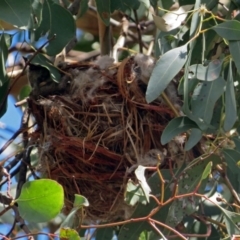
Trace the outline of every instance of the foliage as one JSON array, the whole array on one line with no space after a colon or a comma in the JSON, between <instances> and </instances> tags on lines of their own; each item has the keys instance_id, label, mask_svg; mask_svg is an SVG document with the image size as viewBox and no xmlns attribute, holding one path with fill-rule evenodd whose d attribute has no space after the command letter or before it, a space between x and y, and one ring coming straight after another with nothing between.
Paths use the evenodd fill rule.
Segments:
<instances>
[{"instance_id":1,"label":"foliage","mask_svg":"<svg viewBox=\"0 0 240 240\"><path fill-rule=\"evenodd\" d=\"M168 123L159 139L163 146L175 139L184 136L183 148L185 161L170 162L166 168L162 168L161 158L155 166L138 166L135 171L137 181L129 180L125 192L125 201L130 205L135 206L135 210L130 219L120 222L102 223L90 226L83 224L84 208L90 204L84 196L76 194L73 208L65 219L60 223L59 236L63 239L84 239L86 229L94 228L93 238L107 240L117 236L119 240L152 239L202 239L238 239L240 234L239 193L240 176L239 105L240 41L239 1L227 1L223 4L218 1L194 0L180 0L178 10L171 8L175 1L161 0L96 0L96 15L99 22L99 36L100 46L111 46L103 35L102 29L114 25L116 20L112 18L115 11L119 11L122 15L135 23L135 33L139 35L129 47L141 50L146 44L150 48L149 36L144 35L144 28L148 27L147 22L154 22L154 31L148 32L155 41L154 55L157 60L149 81L146 92L146 101L150 104L161 95L175 114L174 118ZM0 43L0 116L4 115L7 109L6 100L14 85L25 73L27 65L31 63L42 66L50 72L51 78L55 83L59 81L61 72L52 59L56 60L75 39L77 21L88 14L88 0L77 1L39 0L5 0L0 2L0 21L2 29ZM63 205L63 189L57 182L45 179L31 181L26 179L27 170L32 170L34 155L29 156L33 146L25 144L24 115L21 128L17 133L0 151L1 154L15 137L23 133L23 150L20 155L16 154L14 161L21 161L18 171L16 197L12 201L9 185L6 196L1 192L0 202L14 212L15 222L19 222L26 234L30 234L26 222L48 222L59 214ZM8 74L5 67L15 34L27 31L25 42L30 48L32 55L28 56L26 65L21 73L14 77ZM181 98L181 111L165 93L167 88L174 78L178 81L178 93ZM4 181L10 183L14 171L11 164L4 167L4 161L1 167L2 186ZM117 31L115 42L120 41L127 32L123 29L124 35ZM47 40L37 49L36 42L43 37ZM21 98L30 93L23 88ZM195 160L187 161L191 152ZM101 49L103 54L110 54L110 51ZM150 178L145 177L152 171ZM3 209L1 216L6 213ZM34 178L39 178L31 173Z\"/></svg>"}]
</instances>

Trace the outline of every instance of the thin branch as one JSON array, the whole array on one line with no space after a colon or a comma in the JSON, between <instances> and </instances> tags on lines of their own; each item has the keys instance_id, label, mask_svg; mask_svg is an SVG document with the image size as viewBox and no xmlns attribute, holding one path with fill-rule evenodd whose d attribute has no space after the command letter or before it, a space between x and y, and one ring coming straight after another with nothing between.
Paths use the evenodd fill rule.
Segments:
<instances>
[{"instance_id":1,"label":"thin branch","mask_svg":"<svg viewBox=\"0 0 240 240\"><path fill-rule=\"evenodd\" d=\"M117 61L118 63L118 50L123 47L126 41L126 39L128 32L128 25L129 23L126 17L123 17L122 20L122 31L116 43L113 48L113 57L116 63Z\"/></svg>"},{"instance_id":2,"label":"thin branch","mask_svg":"<svg viewBox=\"0 0 240 240\"><path fill-rule=\"evenodd\" d=\"M150 221L169 230L170 231L171 231L177 235L179 237L184 240L187 240L187 238L186 238L179 232L173 228L169 226L154 219L149 219L149 221Z\"/></svg>"},{"instance_id":3,"label":"thin branch","mask_svg":"<svg viewBox=\"0 0 240 240\"><path fill-rule=\"evenodd\" d=\"M137 11L138 10L133 10L136 24L138 36L139 50L140 53L144 52L143 51L142 40L141 31L138 18Z\"/></svg>"},{"instance_id":4,"label":"thin branch","mask_svg":"<svg viewBox=\"0 0 240 240\"><path fill-rule=\"evenodd\" d=\"M28 151L27 147L28 143L28 133L29 132L25 131L23 133L23 146L25 150L23 156L23 158L20 165L19 172L19 177L16 194L16 198L20 195L22 186L26 181L27 166L30 164L30 156L28 155ZM28 127L29 116L30 118L29 110L27 109L25 109L22 119L22 123L21 126L24 130L25 129Z\"/></svg>"},{"instance_id":5,"label":"thin branch","mask_svg":"<svg viewBox=\"0 0 240 240\"><path fill-rule=\"evenodd\" d=\"M20 226L25 233L27 234L31 234L31 233L24 221L22 217L21 217L17 206L13 205L13 207L12 207L15 214L15 216L16 222L20 224ZM28 240L34 240L33 236L31 235L28 238Z\"/></svg>"},{"instance_id":6,"label":"thin branch","mask_svg":"<svg viewBox=\"0 0 240 240\"><path fill-rule=\"evenodd\" d=\"M34 53L26 63L22 70L20 74L16 77L3 98L2 103L0 105L0 111L2 111L2 109L5 104L7 100L8 95L11 91L11 90L16 83L20 78L21 77L23 76L26 69L29 63L35 58L37 54L39 54L44 47L50 42L56 38L56 35L53 35L53 37L49 39L38 49L34 52Z\"/></svg>"}]
</instances>

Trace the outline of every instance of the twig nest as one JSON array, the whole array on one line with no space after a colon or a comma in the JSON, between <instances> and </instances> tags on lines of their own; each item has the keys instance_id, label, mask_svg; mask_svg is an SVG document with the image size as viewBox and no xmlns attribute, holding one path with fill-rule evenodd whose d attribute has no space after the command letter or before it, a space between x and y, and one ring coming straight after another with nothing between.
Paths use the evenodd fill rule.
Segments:
<instances>
[{"instance_id":1,"label":"twig nest","mask_svg":"<svg viewBox=\"0 0 240 240\"><path fill-rule=\"evenodd\" d=\"M139 57L125 59L120 65L114 65L112 59L105 56L90 64L80 64L68 66L66 71L71 75L70 85L65 92L61 91L61 95L55 94L37 98L30 98L29 106L38 126L37 130L33 135L33 141L37 141L39 146L39 154L41 170L43 175L56 180L65 188L65 213L71 210L75 194L82 194L89 200L90 205L86 210L86 219L93 221L110 221L130 217L132 207L127 206L124 201L124 193L128 178L134 179L134 171L127 171L139 165L156 166L159 158L168 158L163 152L163 148L160 143L160 135L172 116L172 111L158 100L151 104L146 103L145 98L146 84L145 80L150 77L151 70L147 73ZM147 69L153 68L154 60L148 60Z\"/></svg>"}]
</instances>

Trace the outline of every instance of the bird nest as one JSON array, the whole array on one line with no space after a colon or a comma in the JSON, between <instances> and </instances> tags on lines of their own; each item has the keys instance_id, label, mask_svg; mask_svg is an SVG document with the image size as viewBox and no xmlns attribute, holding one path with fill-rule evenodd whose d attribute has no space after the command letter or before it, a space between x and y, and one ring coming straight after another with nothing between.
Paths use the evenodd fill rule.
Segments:
<instances>
[{"instance_id":1,"label":"bird nest","mask_svg":"<svg viewBox=\"0 0 240 240\"><path fill-rule=\"evenodd\" d=\"M38 126L33 135L34 141L38 143L40 164L43 175L55 180L63 186L65 194L65 204L64 211L69 212L73 205L74 194L80 194L86 197L91 205L85 209L87 219L94 221L108 221L126 218L129 209L124 200L124 193L126 189L127 180L131 178L134 182L134 171L138 165L151 166L156 166L163 149L160 140L161 133L173 115L171 110L163 103L161 97L150 104L146 103L145 97L146 87L146 71L136 57L126 59L120 64L114 64L109 57L103 57L92 64L75 64L65 66L65 71L71 76L65 92L38 98L30 97L29 106ZM152 70L154 63L150 61L150 65L146 67L148 71Z\"/></svg>"}]
</instances>

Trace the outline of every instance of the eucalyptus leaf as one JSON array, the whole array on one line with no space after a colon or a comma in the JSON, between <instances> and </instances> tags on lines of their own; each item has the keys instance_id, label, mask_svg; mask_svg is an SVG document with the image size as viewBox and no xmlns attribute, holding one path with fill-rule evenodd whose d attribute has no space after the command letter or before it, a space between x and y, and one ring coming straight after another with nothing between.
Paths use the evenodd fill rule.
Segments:
<instances>
[{"instance_id":1,"label":"eucalyptus leaf","mask_svg":"<svg viewBox=\"0 0 240 240\"><path fill-rule=\"evenodd\" d=\"M160 58L156 64L154 68L148 84L146 95L146 99L148 103L149 103L156 99L164 90L168 85L170 82L181 69L185 63L187 59L187 44L180 47L171 50L167 52L162 56Z\"/></svg>"},{"instance_id":2,"label":"eucalyptus leaf","mask_svg":"<svg viewBox=\"0 0 240 240\"><path fill-rule=\"evenodd\" d=\"M223 78L220 77L214 81L206 81L198 83L198 84L193 93L192 99L191 100L192 114L201 121L202 121L202 123L207 125L211 123L212 116L213 114L213 110L217 101L223 93L225 85L225 82Z\"/></svg>"},{"instance_id":3,"label":"eucalyptus leaf","mask_svg":"<svg viewBox=\"0 0 240 240\"><path fill-rule=\"evenodd\" d=\"M45 0L43 4L42 16L42 20L39 27L35 31L36 40L43 36L47 35L48 40L50 40L49 44L47 45L46 50L48 55L53 56L57 54L62 51L62 50L68 43L70 41L75 37L76 31L76 27L75 22L70 12L65 9L58 4L55 3L51 0Z\"/></svg>"},{"instance_id":4,"label":"eucalyptus leaf","mask_svg":"<svg viewBox=\"0 0 240 240\"><path fill-rule=\"evenodd\" d=\"M190 137L189 138L185 144L184 149L186 151L188 151L200 141L202 137L202 131L199 129L195 128L194 127L191 131Z\"/></svg>"},{"instance_id":5,"label":"eucalyptus leaf","mask_svg":"<svg viewBox=\"0 0 240 240\"><path fill-rule=\"evenodd\" d=\"M240 160L240 151L239 151L232 149L223 149L223 151L222 151L226 160L227 166L232 172L233 173L239 174L240 168L238 165L238 163Z\"/></svg>"},{"instance_id":6,"label":"eucalyptus leaf","mask_svg":"<svg viewBox=\"0 0 240 240\"><path fill-rule=\"evenodd\" d=\"M171 6L175 3L175 0L162 0L161 3L162 1L162 5L164 9L169 10Z\"/></svg>"},{"instance_id":7,"label":"eucalyptus leaf","mask_svg":"<svg viewBox=\"0 0 240 240\"><path fill-rule=\"evenodd\" d=\"M184 100L182 109L184 112L188 117L192 116L192 114L189 108L189 85L188 81L189 73L189 67L191 62L193 50L196 43L196 40L192 40L189 46L190 48L189 50L187 59L184 70L183 86Z\"/></svg>"},{"instance_id":8,"label":"eucalyptus leaf","mask_svg":"<svg viewBox=\"0 0 240 240\"><path fill-rule=\"evenodd\" d=\"M178 43L178 42L182 40L182 36L186 33L187 29L183 27L179 30L180 29L175 29L169 32L165 32L161 31L160 32L157 38L160 54L162 55L168 51L172 49L177 47Z\"/></svg>"},{"instance_id":9,"label":"eucalyptus leaf","mask_svg":"<svg viewBox=\"0 0 240 240\"><path fill-rule=\"evenodd\" d=\"M43 179L39 180L36 180L25 183L22 188L19 198L14 201L18 203L19 212L22 218L27 221L32 222L46 222L54 218L61 210L63 206L64 200L64 194L62 186L55 181L48 179Z\"/></svg>"},{"instance_id":10,"label":"eucalyptus leaf","mask_svg":"<svg viewBox=\"0 0 240 240\"><path fill-rule=\"evenodd\" d=\"M212 55L212 51L213 51L215 42L218 41L219 37L215 31L211 30L199 35L196 40L196 44L193 50L193 58L191 62L191 64L195 64L200 63L204 64L206 60L210 58L211 60L210 56L213 57ZM210 20L202 23L202 28L205 29L211 28L215 23L216 22L212 19Z\"/></svg>"},{"instance_id":11,"label":"eucalyptus leaf","mask_svg":"<svg viewBox=\"0 0 240 240\"><path fill-rule=\"evenodd\" d=\"M140 4L139 0L130 0L132 1L126 0L122 0L120 1L110 1L111 5L111 12L114 12L115 10L119 10L124 12L125 11L128 9L130 10L131 9L137 10L139 8Z\"/></svg>"},{"instance_id":12,"label":"eucalyptus leaf","mask_svg":"<svg viewBox=\"0 0 240 240\"><path fill-rule=\"evenodd\" d=\"M167 12L161 17L153 15L153 19L155 24L159 30L166 32L168 32L181 26L182 23L186 18L188 14L188 11L194 6L192 5L183 5L185 6L181 6L176 10Z\"/></svg>"},{"instance_id":13,"label":"eucalyptus leaf","mask_svg":"<svg viewBox=\"0 0 240 240\"><path fill-rule=\"evenodd\" d=\"M127 184L127 186L125 196L125 202L131 206L135 206L138 202L143 204L146 205L148 200L147 200L142 188L139 184L134 184L132 180L129 180Z\"/></svg>"},{"instance_id":14,"label":"eucalyptus leaf","mask_svg":"<svg viewBox=\"0 0 240 240\"><path fill-rule=\"evenodd\" d=\"M189 73L189 68L192 57L193 50L196 43L196 40L192 40L190 44L190 48L187 61L185 65L184 76L183 88L184 92L184 102L182 108L182 109L188 118L195 122L201 130L205 130L209 128L211 129L214 127L204 122L203 121L203 120L197 116L193 114L192 110L190 110L189 102L189 91L192 89L189 89L189 85L190 86L188 81ZM193 84L192 87L196 85L194 84ZM195 88L196 89L197 85Z\"/></svg>"},{"instance_id":15,"label":"eucalyptus leaf","mask_svg":"<svg viewBox=\"0 0 240 240\"><path fill-rule=\"evenodd\" d=\"M96 235L95 239L98 240L112 240L115 234L114 232L114 228L112 227L107 227L105 228L100 228L96 230Z\"/></svg>"},{"instance_id":16,"label":"eucalyptus leaf","mask_svg":"<svg viewBox=\"0 0 240 240\"><path fill-rule=\"evenodd\" d=\"M192 192L204 193L205 187L208 181L208 177L211 172L212 165L220 162L222 160L216 155L211 155L203 160L199 159L190 166L185 169L178 177L178 182L177 180L178 188L177 196L178 195L186 194ZM197 197L193 196L191 197L183 197L179 199L176 199L170 207L166 221L166 224L174 228L186 215L190 215L198 210L198 207L201 199Z\"/></svg>"},{"instance_id":17,"label":"eucalyptus leaf","mask_svg":"<svg viewBox=\"0 0 240 240\"><path fill-rule=\"evenodd\" d=\"M231 139L234 141L235 145L235 151L236 149L239 153L240 151L240 136L235 136Z\"/></svg>"},{"instance_id":18,"label":"eucalyptus leaf","mask_svg":"<svg viewBox=\"0 0 240 240\"><path fill-rule=\"evenodd\" d=\"M81 195L75 194L74 202L73 207L70 212L64 220L61 225L61 228L72 228L77 227L80 221L78 218L77 214L81 208L90 206L88 201L85 197Z\"/></svg>"},{"instance_id":19,"label":"eucalyptus leaf","mask_svg":"<svg viewBox=\"0 0 240 240\"><path fill-rule=\"evenodd\" d=\"M152 230L148 223L145 221L141 221L143 222L135 222L123 225L120 230L119 234L118 235L118 240L136 240L140 236L141 232L145 230L149 231ZM132 218L137 218L141 217L146 216L157 206L155 201L151 198L150 197L150 202L146 205L139 204L134 212L132 216ZM148 183L151 189L153 195L158 195L161 188L161 182L158 174L154 174L148 179ZM160 212L153 217L159 221L164 221L166 215L168 211L169 205L167 205L162 208ZM172 179L172 175L169 169L161 169L161 174L163 178L166 182L170 182ZM166 187L166 190L164 190L164 195L167 199L168 198L172 195L171 191L169 187ZM174 168L174 173L176 172Z\"/></svg>"},{"instance_id":20,"label":"eucalyptus leaf","mask_svg":"<svg viewBox=\"0 0 240 240\"><path fill-rule=\"evenodd\" d=\"M176 136L189 130L189 129L198 128L197 124L195 123L187 117L178 117L173 119L172 119L164 130L161 137L161 142L163 145L167 143L173 139Z\"/></svg>"},{"instance_id":21,"label":"eucalyptus leaf","mask_svg":"<svg viewBox=\"0 0 240 240\"><path fill-rule=\"evenodd\" d=\"M22 1L16 0L1 0L0 3L0 19L15 26L20 28L21 27L27 27L29 22L31 11L31 1L29 0L20 0Z\"/></svg>"},{"instance_id":22,"label":"eucalyptus leaf","mask_svg":"<svg viewBox=\"0 0 240 240\"><path fill-rule=\"evenodd\" d=\"M240 41L229 41L229 49L235 64L239 73L240 73Z\"/></svg>"},{"instance_id":23,"label":"eucalyptus leaf","mask_svg":"<svg viewBox=\"0 0 240 240\"><path fill-rule=\"evenodd\" d=\"M148 10L151 5L150 0L139 0L139 2L143 3Z\"/></svg>"},{"instance_id":24,"label":"eucalyptus leaf","mask_svg":"<svg viewBox=\"0 0 240 240\"><path fill-rule=\"evenodd\" d=\"M200 22L200 18L198 10L200 8L201 0L195 0L194 3L195 1L194 10L195 10L192 17L190 29L189 36L190 34L190 38L193 38L196 33L197 30Z\"/></svg>"},{"instance_id":25,"label":"eucalyptus leaf","mask_svg":"<svg viewBox=\"0 0 240 240\"><path fill-rule=\"evenodd\" d=\"M216 80L219 76L221 72L222 66L223 61L217 59L212 61L206 66L201 65L203 64L195 64L190 66L189 68L190 78L196 78L199 80L207 81L211 81Z\"/></svg>"},{"instance_id":26,"label":"eucalyptus leaf","mask_svg":"<svg viewBox=\"0 0 240 240\"><path fill-rule=\"evenodd\" d=\"M193 4L197 1L195 0L179 0L179 4L180 6L189 4Z\"/></svg>"},{"instance_id":27,"label":"eucalyptus leaf","mask_svg":"<svg viewBox=\"0 0 240 240\"><path fill-rule=\"evenodd\" d=\"M225 116L224 123L223 127L225 131L230 131L237 119L237 113L236 100L234 88L234 82L232 70L232 61L230 60L228 72L228 77L226 86L225 97Z\"/></svg>"},{"instance_id":28,"label":"eucalyptus leaf","mask_svg":"<svg viewBox=\"0 0 240 240\"><path fill-rule=\"evenodd\" d=\"M80 2L80 6L79 9L80 7L78 14L78 18L80 18L85 14L88 9L88 4L89 0L81 0Z\"/></svg>"},{"instance_id":29,"label":"eucalyptus leaf","mask_svg":"<svg viewBox=\"0 0 240 240\"><path fill-rule=\"evenodd\" d=\"M73 206L76 207L80 208L84 206L86 207L89 206L89 202L88 201L84 196L77 194L75 194L74 202Z\"/></svg>"},{"instance_id":30,"label":"eucalyptus leaf","mask_svg":"<svg viewBox=\"0 0 240 240\"><path fill-rule=\"evenodd\" d=\"M10 79L8 77L6 72L5 65L7 60L8 54L8 50L4 34L2 34L0 40L0 104L1 108L0 111L0 117L4 115L7 109L7 97L6 99L8 88L10 83Z\"/></svg>"},{"instance_id":31,"label":"eucalyptus leaf","mask_svg":"<svg viewBox=\"0 0 240 240\"><path fill-rule=\"evenodd\" d=\"M199 80L194 78L192 79L188 79L188 95L191 96L195 88L199 82ZM178 87L178 94L180 95L184 95L184 80L185 82L184 78L182 78L180 83Z\"/></svg>"},{"instance_id":32,"label":"eucalyptus leaf","mask_svg":"<svg viewBox=\"0 0 240 240\"><path fill-rule=\"evenodd\" d=\"M42 18L42 13L43 3L41 1L37 0L33 0L32 3L31 8L32 6L32 13L30 19L29 25L28 26L29 30L33 30L39 27L40 22L41 24ZM35 20L38 19L38 21Z\"/></svg>"},{"instance_id":33,"label":"eucalyptus leaf","mask_svg":"<svg viewBox=\"0 0 240 240\"><path fill-rule=\"evenodd\" d=\"M1 67L0 72L0 87L3 86L4 83L9 81L9 79L8 79L6 71L5 66L8 56L8 48L6 42L6 40L4 34L1 34L0 43L0 69Z\"/></svg>"},{"instance_id":34,"label":"eucalyptus leaf","mask_svg":"<svg viewBox=\"0 0 240 240\"><path fill-rule=\"evenodd\" d=\"M201 0L201 3L206 5L206 8L210 10L211 10L218 5L219 1L217 0Z\"/></svg>"},{"instance_id":35,"label":"eucalyptus leaf","mask_svg":"<svg viewBox=\"0 0 240 240\"><path fill-rule=\"evenodd\" d=\"M224 216L224 222L226 226L227 231L229 235L229 236L233 236L233 234L240 234L240 229L237 225L240 221L240 214L233 212L231 212L219 206Z\"/></svg>"},{"instance_id":36,"label":"eucalyptus leaf","mask_svg":"<svg viewBox=\"0 0 240 240\"><path fill-rule=\"evenodd\" d=\"M96 4L98 13L102 20L105 24L105 25L109 26L110 20L110 16L111 10L110 8L111 0L106 0L104 1L100 0L96 0Z\"/></svg>"},{"instance_id":37,"label":"eucalyptus leaf","mask_svg":"<svg viewBox=\"0 0 240 240\"><path fill-rule=\"evenodd\" d=\"M228 40L240 40L240 22L236 20L226 20L225 22L218 24L211 28L216 31L219 36Z\"/></svg>"}]
</instances>

